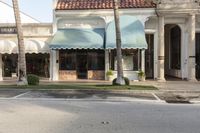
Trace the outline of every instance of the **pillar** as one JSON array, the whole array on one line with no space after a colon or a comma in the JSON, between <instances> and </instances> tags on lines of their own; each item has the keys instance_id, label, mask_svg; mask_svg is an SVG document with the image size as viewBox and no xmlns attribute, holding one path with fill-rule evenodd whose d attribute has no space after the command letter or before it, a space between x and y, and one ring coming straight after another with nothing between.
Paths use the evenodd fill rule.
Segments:
<instances>
[{"instance_id":1,"label":"pillar","mask_svg":"<svg viewBox=\"0 0 200 133\"><path fill-rule=\"evenodd\" d=\"M195 14L191 14L189 17L188 26L189 30L188 45L188 57L189 55L188 60L188 81L197 81L196 78L196 62L195 58L196 60L195 44L195 20L196 22L195 18Z\"/></svg>"},{"instance_id":2,"label":"pillar","mask_svg":"<svg viewBox=\"0 0 200 133\"><path fill-rule=\"evenodd\" d=\"M164 69L165 61L165 51L164 36L164 16L159 16L158 19L158 81L165 81L165 67Z\"/></svg>"},{"instance_id":3,"label":"pillar","mask_svg":"<svg viewBox=\"0 0 200 133\"><path fill-rule=\"evenodd\" d=\"M0 54L0 81L3 81L3 65L2 58L2 54Z\"/></svg>"},{"instance_id":4,"label":"pillar","mask_svg":"<svg viewBox=\"0 0 200 133\"><path fill-rule=\"evenodd\" d=\"M143 48L141 51L141 69L144 73L145 71L145 50Z\"/></svg>"},{"instance_id":5,"label":"pillar","mask_svg":"<svg viewBox=\"0 0 200 133\"><path fill-rule=\"evenodd\" d=\"M105 50L105 79L107 80L106 72L109 71L110 67L108 66L110 66L109 61L109 50Z\"/></svg>"},{"instance_id":6,"label":"pillar","mask_svg":"<svg viewBox=\"0 0 200 133\"><path fill-rule=\"evenodd\" d=\"M59 79L59 62L58 57L59 59L58 51L55 50L51 50L50 55L50 79L53 81L58 81Z\"/></svg>"}]
</instances>

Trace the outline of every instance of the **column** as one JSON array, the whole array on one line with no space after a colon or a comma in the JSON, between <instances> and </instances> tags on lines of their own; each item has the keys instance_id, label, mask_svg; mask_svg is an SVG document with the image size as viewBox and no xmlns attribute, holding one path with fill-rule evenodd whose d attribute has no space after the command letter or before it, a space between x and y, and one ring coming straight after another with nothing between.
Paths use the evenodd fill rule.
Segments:
<instances>
[{"instance_id":1,"label":"column","mask_svg":"<svg viewBox=\"0 0 200 133\"><path fill-rule=\"evenodd\" d=\"M106 72L109 71L110 67L108 66L110 65L109 62L109 50L105 50L105 79L107 80Z\"/></svg>"},{"instance_id":2,"label":"column","mask_svg":"<svg viewBox=\"0 0 200 133\"><path fill-rule=\"evenodd\" d=\"M0 54L0 81L3 81L3 65L2 58L2 54Z\"/></svg>"},{"instance_id":3,"label":"column","mask_svg":"<svg viewBox=\"0 0 200 133\"><path fill-rule=\"evenodd\" d=\"M164 68L165 62L165 51L164 36L164 16L159 16L158 19L158 81L164 82L165 80L165 72Z\"/></svg>"},{"instance_id":4,"label":"column","mask_svg":"<svg viewBox=\"0 0 200 133\"><path fill-rule=\"evenodd\" d=\"M196 78L196 60L195 62L196 57L194 56L196 56L195 47L195 20L196 22L195 18L195 14L191 14L189 17L189 22L188 20L189 26L188 25L189 30L188 28L189 32L188 45L188 81L197 81Z\"/></svg>"},{"instance_id":5,"label":"column","mask_svg":"<svg viewBox=\"0 0 200 133\"><path fill-rule=\"evenodd\" d=\"M51 58L50 61L50 72L51 78L49 78L53 81L55 81L59 80L59 73L58 75L59 71L59 66L58 55L58 51L54 50L51 50L50 57Z\"/></svg>"},{"instance_id":6,"label":"column","mask_svg":"<svg viewBox=\"0 0 200 133\"><path fill-rule=\"evenodd\" d=\"M142 49L141 52L141 69L144 73L145 71L145 49Z\"/></svg>"}]
</instances>

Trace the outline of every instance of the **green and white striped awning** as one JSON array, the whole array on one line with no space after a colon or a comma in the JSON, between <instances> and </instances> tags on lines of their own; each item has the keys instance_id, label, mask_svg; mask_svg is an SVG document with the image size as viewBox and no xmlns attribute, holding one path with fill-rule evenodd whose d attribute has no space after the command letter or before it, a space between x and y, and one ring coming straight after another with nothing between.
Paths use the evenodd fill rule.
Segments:
<instances>
[{"instance_id":1,"label":"green and white striped awning","mask_svg":"<svg viewBox=\"0 0 200 133\"><path fill-rule=\"evenodd\" d=\"M121 38L122 42L122 49L147 49L147 43L146 41L144 27L140 20L133 16L121 16L120 19ZM115 26L115 22L113 21L107 26L106 33L106 49L115 49L116 47L116 39Z\"/></svg>"},{"instance_id":2,"label":"green and white striped awning","mask_svg":"<svg viewBox=\"0 0 200 133\"><path fill-rule=\"evenodd\" d=\"M105 48L104 43L104 39L105 29L99 28L95 29L58 29L58 30L53 37L49 44L51 50L52 49L103 49Z\"/></svg>"}]
</instances>

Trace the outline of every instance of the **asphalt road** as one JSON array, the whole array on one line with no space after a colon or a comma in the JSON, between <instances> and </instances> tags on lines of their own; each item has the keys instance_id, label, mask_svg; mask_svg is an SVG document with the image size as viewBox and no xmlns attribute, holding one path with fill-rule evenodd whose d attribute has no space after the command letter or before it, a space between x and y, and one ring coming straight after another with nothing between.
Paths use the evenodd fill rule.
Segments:
<instances>
[{"instance_id":1,"label":"asphalt road","mask_svg":"<svg viewBox=\"0 0 200 133\"><path fill-rule=\"evenodd\" d=\"M90 101L50 100L0 100L0 133L200 133L200 105L184 104L168 104L164 103L144 102L120 102Z\"/></svg>"}]
</instances>

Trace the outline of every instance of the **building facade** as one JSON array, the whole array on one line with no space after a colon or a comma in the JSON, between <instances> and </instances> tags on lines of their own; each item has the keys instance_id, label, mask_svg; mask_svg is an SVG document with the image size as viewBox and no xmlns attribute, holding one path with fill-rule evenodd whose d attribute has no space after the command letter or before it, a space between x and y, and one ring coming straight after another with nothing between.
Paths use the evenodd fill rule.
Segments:
<instances>
[{"instance_id":1,"label":"building facade","mask_svg":"<svg viewBox=\"0 0 200 133\"><path fill-rule=\"evenodd\" d=\"M155 2L151 1L137 0L121 0L120 5L120 25L122 33L122 46L124 75L131 80L138 80L137 73L140 70L145 71L147 78L154 79L160 81L164 81L171 77L177 78L190 81L197 81L200 77L200 2L197 0L160 0ZM55 81L62 80L62 81L82 79L103 80L107 79L106 72L112 69L114 73L113 78L116 78L116 57L115 34L113 12L113 0L91 0L87 1L79 0L55 0L54 3L53 13L54 19L52 26L43 24L39 24L33 28L29 23L29 27L33 29L28 31L31 38L35 38L31 34L38 28L38 34L44 33L37 38L41 38L44 36L43 40L48 47L47 54L44 58L43 64L41 68L43 72L43 77L49 77L50 80ZM32 57L34 60L38 58Z\"/></svg>"},{"instance_id":2,"label":"building facade","mask_svg":"<svg viewBox=\"0 0 200 133\"><path fill-rule=\"evenodd\" d=\"M20 12L21 17L22 21L22 25L24 34L25 49L26 55L27 73L30 74L35 74L43 78L48 79L49 79L50 76L49 71L50 50L48 45L46 42L51 38L52 34L52 23L41 23L41 22L22 12ZM15 21L14 14L12 6L9 5L1 1L0 2L0 56L0 81L4 80L8 80L17 79L18 67L17 68L18 57L17 30L15 25Z\"/></svg>"}]
</instances>

